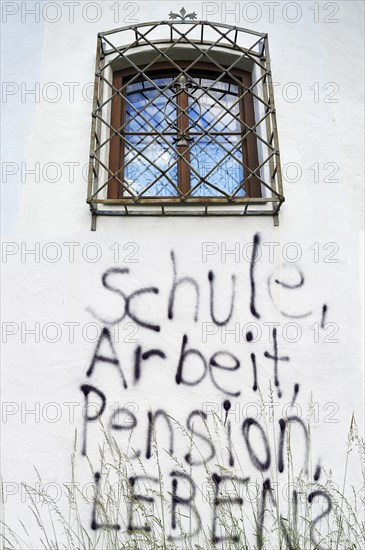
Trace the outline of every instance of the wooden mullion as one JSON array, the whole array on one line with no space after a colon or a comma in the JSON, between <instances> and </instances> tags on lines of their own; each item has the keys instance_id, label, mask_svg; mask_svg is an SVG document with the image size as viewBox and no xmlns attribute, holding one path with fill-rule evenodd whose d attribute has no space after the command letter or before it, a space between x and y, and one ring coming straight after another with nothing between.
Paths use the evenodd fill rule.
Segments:
<instances>
[{"instance_id":1,"label":"wooden mullion","mask_svg":"<svg viewBox=\"0 0 365 550\"><path fill-rule=\"evenodd\" d=\"M190 186L190 167L189 166L190 159L189 146L188 142L186 146L178 146L177 148L181 156L178 160L178 187L184 194L188 193ZM180 135L183 136L188 137L187 131L189 126L188 113L187 115L188 103L188 96L185 91L183 91L177 95L177 105L178 127Z\"/></svg>"}]
</instances>

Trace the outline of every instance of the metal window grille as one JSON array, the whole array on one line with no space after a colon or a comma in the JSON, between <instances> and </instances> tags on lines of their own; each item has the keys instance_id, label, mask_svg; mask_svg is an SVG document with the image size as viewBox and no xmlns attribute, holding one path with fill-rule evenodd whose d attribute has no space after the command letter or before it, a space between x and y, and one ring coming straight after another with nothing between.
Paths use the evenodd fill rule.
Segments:
<instances>
[{"instance_id":1,"label":"metal window grille","mask_svg":"<svg viewBox=\"0 0 365 550\"><path fill-rule=\"evenodd\" d=\"M98 34L92 120L87 202L92 212L92 229L96 230L96 216L142 215L159 215L274 216L274 223L278 225L278 214L284 199L282 186L277 128L267 35L246 29L205 21L197 21L195 13L187 14L183 8L179 13L170 13L170 20L138 24ZM200 126L199 137L186 136L166 108L162 113L176 138L172 139L165 130L156 131L156 125L146 117L146 105L153 103L159 95L166 103L171 102L171 95L187 85L194 88L195 97L204 95L219 104L220 114L213 124ZM132 159L150 163L155 176L145 186L142 175L138 188L125 178L123 166L110 167L109 159L112 139L120 140L124 149L128 146ZM138 118L152 134L147 144L141 146L127 140L125 129L127 122L111 125L112 104L118 96L126 103L130 112L130 120ZM213 90L228 80L239 89L237 103L249 95L254 107L254 122L250 125L232 109L232 104L220 100ZM210 159L210 168L201 174L187 156L201 138L219 147L219 159ZM241 134L234 144L229 146L217 137L217 127L228 115L240 124ZM127 92L128 86L145 81L155 93L141 108L135 108ZM148 155L148 151L157 141L172 153L174 160L168 171ZM222 184L224 177L217 177L218 169L222 175L227 159L241 166L242 179L235 185ZM187 189L181 189L174 177L178 163L188 163L195 182ZM238 151L253 135L257 146L257 165L253 168ZM191 78L192 71L203 63L215 68L214 78L208 83L202 78ZM162 63L172 69L168 87L149 76ZM112 81L115 71L129 71L128 83L117 89ZM174 192L167 194L150 194L157 181L163 178ZM240 70L252 74L252 81L248 87L242 88L236 73ZM262 196L250 196L246 191L252 181L259 182ZM118 183L120 195L108 199L108 189L113 181ZM199 128L200 107L195 101L195 123Z\"/></svg>"}]
</instances>

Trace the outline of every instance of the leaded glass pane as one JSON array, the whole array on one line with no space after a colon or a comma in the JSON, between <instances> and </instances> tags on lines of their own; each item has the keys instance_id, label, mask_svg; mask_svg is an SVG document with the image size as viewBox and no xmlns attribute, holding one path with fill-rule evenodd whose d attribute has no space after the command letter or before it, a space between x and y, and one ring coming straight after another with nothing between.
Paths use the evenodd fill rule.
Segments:
<instances>
[{"instance_id":1,"label":"leaded glass pane","mask_svg":"<svg viewBox=\"0 0 365 550\"><path fill-rule=\"evenodd\" d=\"M171 112L176 112L176 104L171 99L174 93L172 86L172 78L160 78L153 80L154 84L148 81L141 81L130 84L127 89L126 121L125 132L126 141L124 155L124 180L133 192L147 196L173 196L178 194L171 184L171 180L176 184L178 178L177 171L177 154L174 148L174 140L168 120ZM142 191L152 183L153 183L144 193ZM161 91L168 86L165 92ZM163 140L160 136L165 135Z\"/></svg>"},{"instance_id":2,"label":"leaded glass pane","mask_svg":"<svg viewBox=\"0 0 365 550\"><path fill-rule=\"evenodd\" d=\"M197 189L192 192L192 196L224 196L219 191L211 187L209 182L230 195L241 185L244 179L244 172L242 164L241 125L239 119L240 114L239 109L238 88L236 84L205 78L193 78L193 90L190 93L189 101L193 115L197 123L193 130L194 139L190 151L190 164L202 178L207 178L207 182L203 181ZM190 184L192 188L202 181L192 170ZM237 194L241 196L245 194L244 188Z\"/></svg>"},{"instance_id":3,"label":"leaded glass pane","mask_svg":"<svg viewBox=\"0 0 365 550\"><path fill-rule=\"evenodd\" d=\"M153 79L154 84L148 81L142 81L134 82L127 87L126 125L125 129L126 133L133 132L152 132L150 131L162 132L169 129L169 124L165 117L165 110L168 100L174 93L171 88L172 84L172 78L161 78L159 79ZM173 109L173 104L170 105L169 110ZM169 86L163 93L162 90L167 86Z\"/></svg>"},{"instance_id":4,"label":"leaded glass pane","mask_svg":"<svg viewBox=\"0 0 365 550\"><path fill-rule=\"evenodd\" d=\"M239 93L237 84L206 78L189 76L186 87L182 87L172 82L176 75L135 82L127 86L124 161L124 180L133 192L145 196L176 196L177 192L171 181L178 187L179 175L179 152L189 161L190 169L189 189L199 186L190 194L195 197L220 196L229 195L239 189L244 179L244 172L242 162L241 126L240 122ZM183 118L184 123L187 152L181 145L181 134L178 130ZM188 107L185 111L181 109L181 94L187 94ZM237 194L241 196L245 194L243 187Z\"/></svg>"},{"instance_id":5,"label":"leaded glass pane","mask_svg":"<svg viewBox=\"0 0 365 550\"><path fill-rule=\"evenodd\" d=\"M170 196L178 194L169 180L173 181L176 185L177 179L177 156L174 152L172 139L169 137L170 146L155 136L143 135L145 136L131 136L125 150L124 179L132 191L137 194L141 194L146 187L155 182L152 186L143 193L146 196ZM143 150L144 158L139 152Z\"/></svg>"},{"instance_id":6,"label":"leaded glass pane","mask_svg":"<svg viewBox=\"0 0 365 550\"><path fill-rule=\"evenodd\" d=\"M240 151L236 152L236 156L231 154L227 155L226 150L232 149L236 144L238 140L228 136L215 136L216 140L214 141L205 136L198 142L192 146L190 156L190 164L198 173L200 178L191 170L190 186L193 188L196 184L200 183L199 187L192 192L191 196L225 196L221 193L209 185L209 182L231 195L243 182L243 170L239 160ZM241 196L245 194L243 189L237 193ZM200 179L207 177L207 183Z\"/></svg>"}]
</instances>

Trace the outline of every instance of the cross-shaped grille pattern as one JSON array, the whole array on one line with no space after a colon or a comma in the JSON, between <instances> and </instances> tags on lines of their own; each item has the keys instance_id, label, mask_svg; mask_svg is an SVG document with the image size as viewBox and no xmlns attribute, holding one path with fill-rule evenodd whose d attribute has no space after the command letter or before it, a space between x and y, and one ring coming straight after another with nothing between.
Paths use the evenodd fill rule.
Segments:
<instances>
[{"instance_id":1,"label":"cross-shaped grille pattern","mask_svg":"<svg viewBox=\"0 0 365 550\"><path fill-rule=\"evenodd\" d=\"M283 200L279 151L267 35L226 25L207 22L181 20L146 23L98 34L88 190L88 201L95 221L95 215L139 214L144 215L272 215L276 218Z\"/></svg>"}]
</instances>

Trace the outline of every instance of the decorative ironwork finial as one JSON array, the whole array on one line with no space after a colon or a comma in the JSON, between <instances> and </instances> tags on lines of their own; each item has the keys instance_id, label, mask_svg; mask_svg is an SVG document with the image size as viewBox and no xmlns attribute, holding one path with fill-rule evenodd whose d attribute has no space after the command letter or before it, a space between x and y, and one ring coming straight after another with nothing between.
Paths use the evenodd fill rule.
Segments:
<instances>
[{"instance_id":1,"label":"decorative ironwork finial","mask_svg":"<svg viewBox=\"0 0 365 550\"><path fill-rule=\"evenodd\" d=\"M180 11L180 13L172 12L172 10L169 14L169 18L173 20L178 19L178 18L182 21L184 21L188 19L192 20L197 19L197 15L196 12L187 13L184 7L182 7Z\"/></svg>"},{"instance_id":2,"label":"decorative ironwork finial","mask_svg":"<svg viewBox=\"0 0 365 550\"><path fill-rule=\"evenodd\" d=\"M164 117L169 126L177 132L177 137L173 138L177 147L188 147L190 142L195 138L188 135L188 132L198 124L201 118L202 112L201 105L191 93L189 90L196 88L189 80L185 74L181 74L177 80L176 85L171 89L175 92L173 96L169 97L166 103L164 111ZM182 93L188 101L187 107L183 107L178 98ZM183 115L187 122L187 126L182 130L179 124L179 121Z\"/></svg>"}]
</instances>

